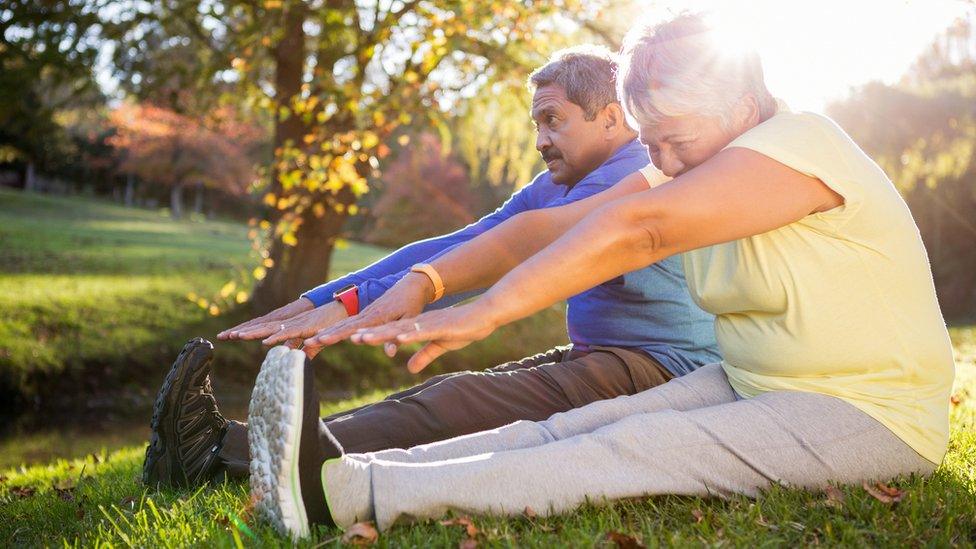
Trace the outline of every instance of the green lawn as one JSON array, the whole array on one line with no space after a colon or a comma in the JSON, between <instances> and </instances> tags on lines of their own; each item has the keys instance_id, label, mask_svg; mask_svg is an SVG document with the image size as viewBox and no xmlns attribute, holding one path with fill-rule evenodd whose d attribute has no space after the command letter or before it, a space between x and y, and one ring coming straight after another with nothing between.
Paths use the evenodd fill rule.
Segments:
<instances>
[{"instance_id":1,"label":"green lawn","mask_svg":"<svg viewBox=\"0 0 976 549\"><path fill-rule=\"evenodd\" d=\"M473 517L477 542L484 546L587 546L605 543L609 532L637 538L649 546L676 545L794 546L806 545L970 547L976 545L976 327L952 329L957 355L958 378L952 415L952 438L948 457L932 478L902 479L892 484L905 492L901 502L883 504L860 487L843 487L839 498L779 487L755 501L737 497L727 501L680 497L656 497L630 500L607 507L586 507L574 513L546 519ZM0 539L16 545L115 546L251 546L288 545L273 532L248 515L246 485L229 484L188 491L146 491L138 481L143 445L80 459L0 471ZM398 526L379 537L383 546L455 547L466 538L463 528L434 521L411 526ZM321 528L305 546L341 545L340 532ZM357 404L361 401L327 404L325 413Z\"/></svg>"},{"instance_id":2,"label":"green lawn","mask_svg":"<svg viewBox=\"0 0 976 549\"><path fill-rule=\"evenodd\" d=\"M188 292L211 297L241 269L251 269L244 226L218 222L173 222L155 212L127 209L97 201L33 196L0 190L0 382L2 390L67 398L107 390L151 398L181 343L194 335L209 335L246 313L232 312L213 317L185 297ZM895 484L906 492L898 504L881 503L859 487L844 488L841 500L796 490L776 489L756 501L738 498L727 501L664 497L637 499L548 519L502 519L475 517L478 544L500 546L605 545L608 532L637 537L648 545L709 545L774 546L802 544L976 546L976 327L954 327L951 332L957 353L957 378L950 453L931 479L903 479ZM65 454L78 458L17 466L25 452L0 462L0 544L39 546L261 546L287 543L248 515L245 485L231 484L197 490L150 492L138 480L144 445L139 439L113 436L84 442ZM348 346L325 352L319 370L329 386L344 381L360 398L325 404L324 413L343 409L383 395L375 387L401 385L413 380L371 348ZM563 337L560 311L554 310L497 334L490 340L445 357L441 368L479 367L545 347ZM398 527L380 536L382 546L456 546L466 538L462 528L432 522ZM254 372L262 355L259 345L219 345L217 369ZM347 271L376 257L382 250L353 244L337 253L336 269ZM308 546L340 544L339 532L322 530ZM55 435L33 439L34 450L59 443Z\"/></svg>"},{"instance_id":3,"label":"green lawn","mask_svg":"<svg viewBox=\"0 0 976 549\"><path fill-rule=\"evenodd\" d=\"M228 281L243 280L258 262L251 256L244 224L212 221L172 221L161 212L121 207L107 202L71 197L53 197L0 189L0 342L0 401L38 402L42 407L71 405L97 394L126 395L128 400L149 400L184 341L196 336L213 338L217 331L245 319L251 313L246 305L214 316L187 297L191 294L214 300ZM509 329L447 360L431 373L448 369L482 368L517 357L526 349L541 350L565 339L561 311L556 310ZM340 345L320 355L324 380L337 389L356 392L411 382L403 368L393 368L379 349ZM218 378L247 387L264 355L258 343L217 345ZM387 253L382 248L353 243L335 252L332 274L341 274L369 263Z\"/></svg>"}]
</instances>

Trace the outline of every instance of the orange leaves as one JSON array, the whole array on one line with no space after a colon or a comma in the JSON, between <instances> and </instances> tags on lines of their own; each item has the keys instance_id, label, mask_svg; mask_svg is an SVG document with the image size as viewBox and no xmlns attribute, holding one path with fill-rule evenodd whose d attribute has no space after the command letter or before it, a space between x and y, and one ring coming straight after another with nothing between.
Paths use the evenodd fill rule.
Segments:
<instances>
[{"instance_id":1,"label":"orange leaves","mask_svg":"<svg viewBox=\"0 0 976 549\"><path fill-rule=\"evenodd\" d=\"M879 501L886 504L892 504L900 502L904 498L905 492L895 487L892 487L880 482L878 482L872 485L865 482L861 484L866 492Z\"/></svg>"},{"instance_id":2,"label":"orange leaves","mask_svg":"<svg viewBox=\"0 0 976 549\"><path fill-rule=\"evenodd\" d=\"M459 517L440 521L439 524L443 526L460 526L464 528L465 538L459 544L459 549L473 549L478 546L477 537L480 533L480 531L469 517Z\"/></svg>"},{"instance_id":3,"label":"orange leaves","mask_svg":"<svg viewBox=\"0 0 976 549\"><path fill-rule=\"evenodd\" d=\"M377 541L379 535L372 522L361 522L356 523L346 530L341 539L342 543L349 543L355 545L371 545Z\"/></svg>"},{"instance_id":4,"label":"orange leaves","mask_svg":"<svg viewBox=\"0 0 976 549\"><path fill-rule=\"evenodd\" d=\"M839 509L843 507L846 497L840 489L833 485L828 485L824 492L826 496L825 505Z\"/></svg>"}]
</instances>

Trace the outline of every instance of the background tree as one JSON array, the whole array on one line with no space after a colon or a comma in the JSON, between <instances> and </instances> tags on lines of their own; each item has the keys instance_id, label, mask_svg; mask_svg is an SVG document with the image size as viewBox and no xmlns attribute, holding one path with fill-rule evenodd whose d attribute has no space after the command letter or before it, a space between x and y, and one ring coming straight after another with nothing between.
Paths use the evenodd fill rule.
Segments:
<instances>
[{"instance_id":1,"label":"background tree","mask_svg":"<svg viewBox=\"0 0 976 549\"><path fill-rule=\"evenodd\" d=\"M870 84L858 90L847 100L831 105L829 112L891 177L911 209L928 251L942 310L948 317L972 317L976 312L976 200L976 22L972 16L958 20L934 41L897 85Z\"/></svg>"},{"instance_id":2,"label":"background tree","mask_svg":"<svg viewBox=\"0 0 976 549\"><path fill-rule=\"evenodd\" d=\"M78 104L82 99L92 104L101 102L92 72L98 50L101 25L97 6L86 0L9 0L0 4L0 162L18 161L23 166L25 188L33 189L38 166L49 169L61 164L71 142L55 118L56 113L70 102Z\"/></svg>"},{"instance_id":3,"label":"background tree","mask_svg":"<svg viewBox=\"0 0 976 549\"><path fill-rule=\"evenodd\" d=\"M236 122L225 112L204 120L181 115L170 110L145 104L139 105L127 104L114 109L108 117L116 132L108 141L118 149L121 158L118 167L120 172L165 185L170 189L170 211L175 219L183 215L183 191L188 184L222 189L232 194L244 193L254 177L253 159L248 153L251 145L259 135L258 130Z\"/></svg>"},{"instance_id":4,"label":"background tree","mask_svg":"<svg viewBox=\"0 0 976 549\"><path fill-rule=\"evenodd\" d=\"M252 109L272 115L274 156L261 189L269 225L269 269L255 271L260 280L252 302L261 311L293 299L296 291L321 282L328 271L332 247L347 217L358 211L356 200L368 190L367 177L375 176L399 127L413 123L445 125L444 112L501 74L518 80L550 50L548 39L565 23L556 14L593 15L582 1L538 2L499 1L479 3L436 0L317 0L213 1L168 0L152 5L137 5L137 13L123 16L132 28L121 37L120 52L147 51L161 44L179 44L200 54L195 65L198 77L237 85L237 92ZM145 65L131 64L125 71L140 71Z\"/></svg>"}]
</instances>

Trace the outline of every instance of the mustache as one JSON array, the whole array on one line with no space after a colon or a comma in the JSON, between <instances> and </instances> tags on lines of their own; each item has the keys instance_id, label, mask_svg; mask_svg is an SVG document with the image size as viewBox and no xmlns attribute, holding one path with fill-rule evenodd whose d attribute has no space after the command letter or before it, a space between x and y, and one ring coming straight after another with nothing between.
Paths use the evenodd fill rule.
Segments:
<instances>
[{"instance_id":1,"label":"mustache","mask_svg":"<svg viewBox=\"0 0 976 549\"><path fill-rule=\"evenodd\" d=\"M552 149L548 149L541 153L543 160L547 163L552 160L559 159L563 157L562 153L557 150Z\"/></svg>"}]
</instances>

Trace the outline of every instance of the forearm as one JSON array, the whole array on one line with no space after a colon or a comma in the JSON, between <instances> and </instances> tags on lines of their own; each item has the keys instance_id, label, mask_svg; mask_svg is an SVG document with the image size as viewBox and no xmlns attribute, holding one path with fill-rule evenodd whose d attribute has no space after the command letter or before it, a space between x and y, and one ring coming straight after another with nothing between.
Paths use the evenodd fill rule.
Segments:
<instances>
[{"instance_id":1,"label":"forearm","mask_svg":"<svg viewBox=\"0 0 976 549\"><path fill-rule=\"evenodd\" d=\"M641 173L633 173L608 189L588 197L563 206L522 212L466 243L453 249L431 263L443 280L446 293L451 294L489 287L514 268L554 242L588 214L620 197L631 195L647 189L647 182Z\"/></svg>"},{"instance_id":2,"label":"forearm","mask_svg":"<svg viewBox=\"0 0 976 549\"><path fill-rule=\"evenodd\" d=\"M556 240L568 228L559 223L558 216L553 215L553 210L536 210L519 214L493 229L458 247L431 262L443 280L447 293L451 295L490 286L515 267Z\"/></svg>"},{"instance_id":3,"label":"forearm","mask_svg":"<svg viewBox=\"0 0 976 549\"><path fill-rule=\"evenodd\" d=\"M620 275L646 266L672 254L658 236L651 211L634 208L634 203L614 203L595 212L557 239L554 243L530 258L499 280L479 301L496 325L503 325L527 316Z\"/></svg>"}]
</instances>

